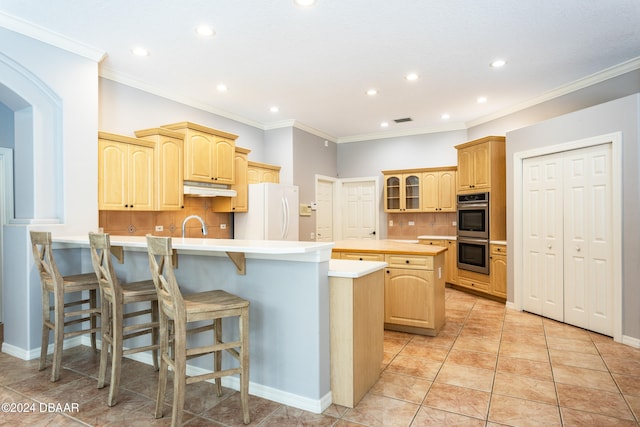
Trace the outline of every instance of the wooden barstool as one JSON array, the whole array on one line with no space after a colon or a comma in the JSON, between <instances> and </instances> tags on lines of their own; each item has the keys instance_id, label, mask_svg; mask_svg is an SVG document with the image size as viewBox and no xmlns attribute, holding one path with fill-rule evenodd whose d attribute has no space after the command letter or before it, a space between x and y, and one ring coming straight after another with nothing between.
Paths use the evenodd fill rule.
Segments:
<instances>
[{"instance_id":1,"label":"wooden barstool","mask_svg":"<svg viewBox=\"0 0 640 427\"><path fill-rule=\"evenodd\" d=\"M53 255L51 232L30 231L30 235L34 261L40 275L42 292L42 332L41 351L39 369L43 370L46 366L46 361L50 331L54 332L54 345L51 380L53 382L58 381L60 374L64 339L90 333L92 348L96 351L96 333L101 330L97 326L97 318L100 314L100 309L97 305L97 294L99 286L95 273L90 273L62 276L59 271ZM65 303L65 295L84 291L89 291L88 297L74 300ZM90 322L89 328L83 327L79 329L64 332L66 327L85 323ZM54 298L54 302L51 306L50 297L51 292Z\"/></svg>"},{"instance_id":2,"label":"wooden barstool","mask_svg":"<svg viewBox=\"0 0 640 427\"><path fill-rule=\"evenodd\" d=\"M147 236L147 241L150 267L153 280L156 287L160 309L160 368L155 417L159 418L163 416L163 404L166 388L169 365L174 370L174 390L172 420L172 426L181 426L186 384L215 379L218 397L222 395L221 376L240 374L240 393L244 424L250 423L248 400L249 372L249 302L241 298L221 290L215 290L183 295L180 290L173 270L171 238ZM186 360L207 354L214 354L214 372L190 377L186 376ZM239 321L239 339L235 341L222 342L222 318L237 317ZM187 335L204 332L213 329L213 344L199 347L187 347ZM222 370L222 353L224 349L240 362L238 367ZM192 322L208 321L212 324L189 329L188 325ZM169 351L171 339L173 351Z\"/></svg>"},{"instance_id":3,"label":"wooden barstool","mask_svg":"<svg viewBox=\"0 0 640 427\"><path fill-rule=\"evenodd\" d=\"M121 283L115 273L111 259L111 247L109 235L104 233L89 233L92 263L100 285L101 305L102 314L101 331L102 342L98 380L98 388L103 388L105 384L109 347L111 347L111 376L108 400L108 406L112 406L117 403L123 355L127 355L152 350L154 367L158 370L159 329L157 295L153 280L149 280L129 283ZM124 341L151 333L151 344L137 347L124 348ZM149 302L149 307L125 313L125 306L129 304Z\"/></svg>"}]
</instances>

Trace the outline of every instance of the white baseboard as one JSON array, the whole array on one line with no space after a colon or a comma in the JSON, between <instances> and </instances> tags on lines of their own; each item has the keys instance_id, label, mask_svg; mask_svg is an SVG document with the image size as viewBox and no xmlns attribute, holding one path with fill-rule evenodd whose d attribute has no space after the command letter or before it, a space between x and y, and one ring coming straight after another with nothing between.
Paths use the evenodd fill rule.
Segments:
<instances>
[{"instance_id":1,"label":"white baseboard","mask_svg":"<svg viewBox=\"0 0 640 427\"><path fill-rule=\"evenodd\" d=\"M622 339L622 343L630 346L635 348L639 348L640 350L640 339L623 335Z\"/></svg>"}]
</instances>

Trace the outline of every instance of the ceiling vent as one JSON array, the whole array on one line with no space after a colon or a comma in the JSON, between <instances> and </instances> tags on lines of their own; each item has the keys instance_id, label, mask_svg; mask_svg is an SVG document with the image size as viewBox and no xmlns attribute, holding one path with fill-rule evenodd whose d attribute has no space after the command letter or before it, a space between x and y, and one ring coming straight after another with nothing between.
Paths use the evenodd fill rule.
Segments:
<instances>
[{"instance_id":1,"label":"ceiling vent","mask_svg":"<svg viewBox=\"0 0 640 427\"><path fill-rule=\"evenodd\" d=\"M404 118L394 119L394 122L397 123L401 123L408 122L412 121L412 118L408 117Z\"/></svg>"}]
</instances>

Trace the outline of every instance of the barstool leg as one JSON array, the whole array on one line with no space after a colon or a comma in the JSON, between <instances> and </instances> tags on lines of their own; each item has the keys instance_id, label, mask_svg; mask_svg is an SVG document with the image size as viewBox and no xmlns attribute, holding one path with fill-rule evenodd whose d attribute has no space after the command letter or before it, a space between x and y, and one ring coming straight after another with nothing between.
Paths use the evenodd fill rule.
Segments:
<instances>
[{"instance_id":1,"label":"barstool leg","mask_svg":"<svg viewBox=\"0 0 640 427\"><path fill-rule=\"evenodd\" d=\"M46 362L50 330L49 326L47 324L50 320L51 313L50 312L50 295L48 291L42 291L42 327L41 348L40 361L39 366L39 370L43 370L46 366Z\"/></svg>"},{"instance_id":2,"label":"barstool leg","mask_svg":"<svg viewBox=\"0 0 640 427\"><path fill-rule=\"evenodd\" d=\"M60 292L60 296L54 294L54 316L55 320L54 331L54 347L52 369L51 382L56 382L59 378L60 374L62 357L64 338L64 296Z\"/></svg>"},{"instance_id":3,"label":"barstool leg","mask_svg":"<svg viewBox=\"0 0 640 427\"><path fill-rule=\"evenodd\" d=\"M101 342L102 342L100 354L100 363L98 377L98 389L105 387L109 348L111 341L110 335L111 337L110 323L112 314L110 308L110 304L106 298L102 295L101 300Z\"/></svg>"},{"instance_id":4,"label":"barstool leg","mask_svg":"<svg viewBox=\"0 0 640 427\"><path fill-rule=\"evenodd\" d=\"M152 322L159 322L159 311L157 299L153 301L150 301ZM152 350L153 364L154 368L157 372L159 369L159 354L161 353L157 348ZM151 337L153 345L157 345L159 342L159 337L160 333L159 331L159 327L153 327Z\"/></svg>"},{"instance_id":5,"label":"barstool leg","mask_svg":"<svg viewBox=\"0 0 640 427\"><path fill-rule=\"evenodd\" d=\"M112 314L111 331L112 342L111 351L112 355L111 380L108 401L108 406L114 406L117 401L121 371L122 360L123 356L123 304L114 301L111 305Z\"/></svg>"},{"instance_id":6,"label":"barstool leg","mask_svg":"<svg viewBox=\"0 0 640 427\"><path fill-rule=\"evenodd\" d=\"M222 319L214 319L214 344L222 344ZM217 351L213 353L214 359L214 371L219 373L222 369L222 351ZM216 392L218 397L222 396L221 378L215 378Z\"/></svg>"},{"instance_id":7,"label":"barstool leg","mask_svg":"<svg viewBox=\"0 0 640 427\"><path fill-rule=\"evenodd\" d=\"M156 401L155 418L161 418L163 414L164 399L166 391L168 372L169 344L169 319L161 312L159 317L160 325L160 362L158 378L158 385Z\"/></svg>"},{"instance_id":8,"label":"barstool leg","mask_svg":"<svg viewBox=\"0 0 640 427\"><path fill-rule=\"evenodd\" d=\"M174 337L175 351L173 360L174 366L174 393L172 417L171 427L177 427L182 426L182 418L184 405L186 385L186 326L184 322L174 322Z\"/></svg>"},{"instance_id":9,"label":"barstool leg","mask_svg":"<svg viewBox=\"0 0 640 427\"><path fill-rule=\"evenodd\" d=\"M92 331L91 334L91 342L93 351L96 352L97 350L96 336L97 320L97 313L90 313L90 323ZM89 291L90 308L93 309L97 307L97 289L93 289Z\"/></svg>"},{"instance_id":10,"label":"barstool leg","mask_svg":"<svg viewBox=\"0 0 640 427\"><path fill-rule=\"evenodd\" d=\"M239 331L241 339L240 357L241 371L240 379L241 403L243 414L243 420L244 424L250 424L249 401L249 395L248 391L249 387L249 307L243 309L240 319Z\"/></svg>"}]
</instances>

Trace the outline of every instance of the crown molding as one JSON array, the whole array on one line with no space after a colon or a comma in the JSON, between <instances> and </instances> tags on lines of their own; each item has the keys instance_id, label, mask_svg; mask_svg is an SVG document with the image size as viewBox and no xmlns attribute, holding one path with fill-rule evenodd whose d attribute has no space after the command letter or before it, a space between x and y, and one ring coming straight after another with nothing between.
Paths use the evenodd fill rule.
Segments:
<instances>
[{"instance_id":1,"label":"crown molding","mask_svg":"<svg viewBox=\"0 0 640 427\"><path fill-rule=\"evenodd\" d=\"M543 103L559 97L605 81L636 70L640 69L640 56L630 60L606 69L549 91L539 96L488 115L470 121L466 123L466 127L469 128L489 122Z\"/></svg>"},{"instance_id":2,"label":"crown molding","mask_svg":"<svg viewBox=\"0 0 640 427\"><path fill-rule=\"evenodd\" d=\"M462 130L466 130L467 128L464 123L451 123L446 125L435 126L403 130L398 130L357 135L346 137L340 137L337 139L337 143L346 143L367 141L392 138L398 137L411 136L444 132Z\"/></svg>"},{"instance_id":3,"label":"crown molding","mask_svg":"<svg viewBox=\"0 0 640 427\"><path fill-rule=\"evenodd\" d=\"M12 31L78 55L99 63L106 57L106 52L102 50L77 41L32 23L0 11L0 26Z\"/></svg>"},{"instance_id":4,"label":"crown molding","mask_svg":"<svg viewBox=\"0 0 640 427\"><path fill-rule=\"evenodd\" d=\"M164 90L155 85L148 84L123 73L118 72L103 66L99 72L100 77L138 89L151 94L208 112L226 118L263 130L265 128L263 124L253 121L241 116L229 112L224 110L218 109L208 104L193 100L193 99L177 95L175 92Z\"/></svg>"}]
</instances>

